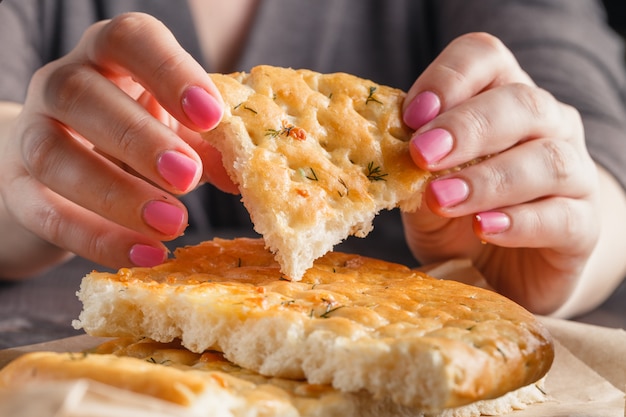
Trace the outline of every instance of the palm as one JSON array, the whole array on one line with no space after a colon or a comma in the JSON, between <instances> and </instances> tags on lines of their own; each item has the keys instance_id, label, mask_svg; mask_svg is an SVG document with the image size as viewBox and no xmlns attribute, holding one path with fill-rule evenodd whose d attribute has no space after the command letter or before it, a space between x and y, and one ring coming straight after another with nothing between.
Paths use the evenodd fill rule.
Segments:
<instances>
[{"instance_id":1,"label":"palm","mask_svg":"<svg viewBox=\"0 0 626 417\"><path fill-rule=\"evenodd\" d=\"M455 258L470 258L492 288L534 312L546 313L554 309L566 299L574 285L584 258L565 255L549 248L520 248L502 247L484 243L473 233L471 216L449 219L436 216L424 208L416 214L405 214L404 219L406 227L408 242L416 257L425 264Z\"/></svg>"}]
</instances>

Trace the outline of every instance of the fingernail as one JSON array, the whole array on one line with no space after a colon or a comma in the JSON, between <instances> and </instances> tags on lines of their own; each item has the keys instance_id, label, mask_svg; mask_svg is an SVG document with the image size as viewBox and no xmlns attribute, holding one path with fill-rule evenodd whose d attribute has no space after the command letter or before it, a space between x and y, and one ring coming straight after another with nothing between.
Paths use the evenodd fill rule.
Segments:
<instances>
[{"instance_id":1,"label":"fingernail","mask_svg":"<svg viewBox=\"0 0 626 417\"><path fill-rule=\"evenodd\" d=\"M431 92L427 91L419 94L408 104L403 116L404 121L410 128L417 129L436 117L440 110L441 103L437 95Z\"/></svg>"},{"instance_id":2,"label":"fingernail","mask_svg":"<svg viewBox=\"0 0 626 417\"><path fill-rule=\"evenodd\" d=\"M222 106L217 99L210 95L207 91L200 87L192 86L185 91L182 101L182 106L185 113L193 123L203 130L209 130L215 127L219 122L222 116Z\"/></svg>"},{"instance_id":3,"label":"fingernail","mask_svg":"<svg viewBox=\"0 0 626 417\"><path fill-rule=\"evenodd\" d=\"M451 207L467 199L469 195L469 187L465 181L457 178L452 178L450 179L444 179L431 182L430 187L431 191L439 204L443 208Z\"/></svg>"},{"instance_id":4,"label":"fingernail","mask_svg":"<svg viewBox=\"0 0 626 417\"><path fill-rule=\"evenodd\" d=\"M159 157L157 163L157 168L162 177L170 184L180 191L186 191L193 183L199 169L198 164L192 159L187 156L175 151L165 151Z\"/></svg>"},{"instance_id":5,"label":"fingernail","mask_svg":"<svg viewBox=\"0 0 626 417\"><path fill-rule=\"evenodd\" d=\"M182 209L171 204L160 201L151 201L145 205L143 212L143 216L146 223L158 231L166 235L171 236L178 235L183 227L183 223L185 219L185 214Z\"/></svg>"},{"instance_id":6,"label":"fingernail","mask_svg":"<svg viewBox=\"0 0 626 417\"><path fill-rule=\"evenodd\" d=\"M141 267L152 267L160 264L164 262L167 256L165 252L161 249L146 245L140 244L135 244L131 249L129 255L130 261L135 265Z\"/></svg>"},{"instance_id":7,"label":"fingernail","mask_svg":"<svg viewBox=\"0 0 626 417\"><path fill-rule=\"evenodd\" d=\"M505 231L510 227L511 223L509 216L504 213L500 212L484 212L476 215L475 217L480 226L480 229L486 234L496 234L501 233Z\"/></svg>"},{"instance_id":8,"label":"fingernail","mask_svg":"<svg viewBox=\"0 0 626 417\"><path fill-rule=\"evenodd\" d=\"M411 140L411 146L410 150L414 157L417 156L422 158L429 165L438 162L444 157L450 153L453 147L453 139L451 134L446 130L437 128L423 133L416 136ZM414 151L418 153L418 155L414 155Z\"/></svg>"}]
</instances>

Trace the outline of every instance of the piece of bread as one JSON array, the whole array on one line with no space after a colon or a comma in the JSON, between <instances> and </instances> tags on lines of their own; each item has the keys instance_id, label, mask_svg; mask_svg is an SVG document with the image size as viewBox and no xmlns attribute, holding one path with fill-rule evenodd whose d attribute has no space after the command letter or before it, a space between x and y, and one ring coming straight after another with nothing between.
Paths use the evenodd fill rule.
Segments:
<instances>
[{"instance_id":1,"label":"piece of bread","mask_svg":"<svg viewBox=\"0 0 626 417\"><path fill-rule=\"evenodd\" d=\"M226 101L224 117L218 127L202 136L222 153L224 165L232 179L239 187L244 205L249 212L255 228L275 254L284 274L291 279L299 280L315 259L333 249L334 245L351 235L363 237L370 232L375 215L383 209L399 207L405 211L413 211L419 206L422 192L429 174L415 166L409 155L410 130L403 124L401 114L404 92L344 73L322 74L307 70L259 66L246 73L210 75Z\"/></svg>"},{"instance_id":2,"label":"piece of bread","mask_svg":"<svg viewBox=\"0 0 626 417\"><path fill-rule=\"evenodd\" d=\"M175 343L164 344L145 339L138 341L126 338L113 340L98 347L94 353L63 353L36 352L21 357L0 372L0 388L24 389L37 383L69 381L85 379L169 402L189 410L189 416L253 416L276 417L302 416L313 417L367 417L404 416L421 417L425 415L422 410L398 405L388 399L378 401L366 392L344 393L326 385L312 385L302 381L265 377L237 366L225 360L219 352L209 351L202 354L195 354ZM524 408L531 404L544 401L546 397L539 381L494 400L480 401L469 406L446 410L440 416L478 417L483 414L497 415Z\"/></svg>"},{"instance_id":3,"label":"piece of bread","mask_svg":"<svg viewBox=\"0 0 626 417\"><path fill-rule=\"evenodd\" d=\"M498 397L538 380L548 371L553 358L553 348L549 334L531 314L513 302L493 292L451 281L438 280L400 265L354 255L332 252L319 259L298 283L284 279L276 262L261 239L215 240L176 250L174 258L155 268L122 269L117 274L93 272L84 278L78 295L84 308L74 326L94 336L114 336L147 337L162 342L180 339L186 348L199 353L212 349L224 352L226 358L238 365L264 375L295 379L305 378L311 384L329 384L344 392L368 391L377 399L390 398L398 404L433 411Z\"/></svg>"}]
</instances>

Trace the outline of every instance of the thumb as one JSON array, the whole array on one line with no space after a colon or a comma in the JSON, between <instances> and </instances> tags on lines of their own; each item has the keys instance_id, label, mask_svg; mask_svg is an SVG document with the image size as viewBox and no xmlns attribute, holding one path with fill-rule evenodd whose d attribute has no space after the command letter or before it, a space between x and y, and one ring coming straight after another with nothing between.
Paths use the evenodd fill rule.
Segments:
<instances>
[{"instance_id":1,"label":"thumb","mask_svg":"<svg viewBox=\"0 0 626 417\"><path fill-rule=\"evenodd\" d=\"M402 218L407 244L415 257L420 263L425 264L440 262L456 258L468 258L475 259L483 245L473 232L471 216L456 218L444 218L433 213L425 203L416 212L402 212Z\"/></svg>"}]
</instances>

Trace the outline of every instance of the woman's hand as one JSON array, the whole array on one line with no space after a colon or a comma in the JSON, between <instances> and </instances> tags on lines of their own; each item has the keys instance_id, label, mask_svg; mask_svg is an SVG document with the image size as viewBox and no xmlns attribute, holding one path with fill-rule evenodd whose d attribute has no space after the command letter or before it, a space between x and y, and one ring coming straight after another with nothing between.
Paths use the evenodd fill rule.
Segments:
<instances>
[{"instance_id":1,"label":"woman's hand","mask_svg":"<svg viewBox=\"0 0 626 417\"><path fill-rule=\"evenodd\" d=\"M70 54L41 68L33 78L22 110L6 138L0 142L0 191L6 211L18 225L47 242L107 266L154 265L163 261L168 253L162 242L181 235L187 224L187 211L175 196L193 190L201 180L209 180L227 191L237 191L224 173L219 154L200 138L199 132L213 128L222 116L222 101L219 93L201 66L186 53L162 24L148 15L128 14L92 26L85 33L80 43Z\"/></svg>"},{"instance_id":2,"label":"woman's hand","mask_svg":"<svg viewBox=\"0 0 626 417\"><path fill-rule=\"evenodd\" d=\"M586 149L583 127L577 110L560 102L536 85L520 67L510 51L498 40L488 34L468 34L452 42L418 79L408 93L404 111L405 122L416 130L410 145L413 160L420 167L438 174L426 189L424 203L419 212L404 215L405 229L409 245L418 259L427 263L457 257L470 257L493 288L535 312L550 313L562 305L571 294L596 244L599 234L597 186L598 176L596 167Z\"/></svg>"}]
</instances>

